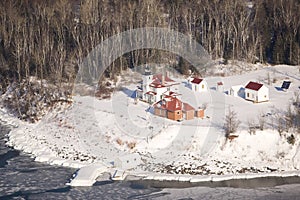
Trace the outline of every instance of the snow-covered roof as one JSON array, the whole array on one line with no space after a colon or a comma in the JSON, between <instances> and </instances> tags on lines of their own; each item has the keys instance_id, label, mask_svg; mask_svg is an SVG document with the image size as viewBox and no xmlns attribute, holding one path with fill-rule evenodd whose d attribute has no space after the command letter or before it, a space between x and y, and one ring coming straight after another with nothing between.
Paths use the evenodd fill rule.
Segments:
<instances>
[{"instance_id":1,"label":"snow-covered roof","mask_svg":"<svg viewBox=\"0 0 300 200\"><path fill-rule=\"evenodd\" d=\"M231 89L235 91L237 91L241 89L242 88L244 87L241 85L234 85L236 86L231 86Z\"/></svg>"}]
</instances>

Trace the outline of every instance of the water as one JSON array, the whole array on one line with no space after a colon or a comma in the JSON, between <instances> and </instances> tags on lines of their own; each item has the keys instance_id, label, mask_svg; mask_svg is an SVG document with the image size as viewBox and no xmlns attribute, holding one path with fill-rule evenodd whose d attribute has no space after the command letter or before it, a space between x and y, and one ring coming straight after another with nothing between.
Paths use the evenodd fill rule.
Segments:
<instances>
[{"instance_id":1,"label":"water","mask_svg":"<svg viewBox=\"0 0 300 200\"><path fill-rule=\"evenodd\" d=\"M54 166L50 166L46 164L35 162L33 158L28 155L10 148L5 145L6 135L9 131L9 127L1 125L0 128L0 200L5 199L100 199L166 199L188 198L201 199L222 198L251 199L263 197L265 199L297 199L300 195L300 179L295 177L287 178L264 178L248 180L238 180L218 182L211 182L194 185L186 183L151 181L145 181L111 182L112 181L97 182L93 187L74 187L66 186L65 183L68 182L75 170L70 168ZM286 185L275 187L277 185L287 184L298 183L293 185Z\"/></svg>"}]
</instances>

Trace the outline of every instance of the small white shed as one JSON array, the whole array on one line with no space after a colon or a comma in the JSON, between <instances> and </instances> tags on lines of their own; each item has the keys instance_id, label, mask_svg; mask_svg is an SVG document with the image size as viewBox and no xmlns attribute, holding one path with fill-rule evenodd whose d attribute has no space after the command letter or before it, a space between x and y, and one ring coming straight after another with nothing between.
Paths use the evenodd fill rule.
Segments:
<instances>
[{"instance_id":1,"label":"small white shed","mask_svg":"<svg viewBox=\"0 0 300 200\"><path fill-rule=\"evenodd\" d=\"M122 156L119 157L114 160L114 167L125 170L133 169L134 168L142 163L140 155L136 153L131 153L133 154L130 154Z\"/></svg>"},{"instance_id":2,"label":"small white shed","mask_svg":"<svg viewBox=\"0 0 300 200\"><path fill-rule=\"evenodd\" d=\"M264 102L269 101L269 88L268 88L264 85L260 83L250 81L246 86L245 89L245 99L248 100L252 101L255 103Z\"/></svg>"},{"instance_id":3,"label":"small white shed","mask_svg":"<svg viewBox=\"0 0 300 200\"><path fill-rule=\"evenodd\" d=\"M192 91L199 92L206 92L208 89L207 83L204 79L200 78L191 78L189 82L191 86Z\"/></svg>"},{"instance_id":4,"label":"small white shed","mask_svg":"<svg viewBox=\"0 0 300 200\"><path fill-rule=\"evenodd\" d=\"M243 97L244 95L244 89L242 85L235 85L237 86L232 86L229 91L229 95L236 97L240 97L238 96Z\"/></svg>"}]
</instances>

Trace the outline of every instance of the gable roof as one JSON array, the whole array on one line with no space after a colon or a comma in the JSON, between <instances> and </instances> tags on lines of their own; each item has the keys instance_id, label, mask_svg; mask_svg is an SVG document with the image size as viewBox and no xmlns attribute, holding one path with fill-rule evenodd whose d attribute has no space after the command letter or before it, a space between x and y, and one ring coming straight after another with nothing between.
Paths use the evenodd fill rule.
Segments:
<instances>
[{"instance_id":1,"label":"gable roof","mask_svg":"<svg viewBox=\"0 0 300 200\"><path fill-rule=\"evenodd\" d=\"M146 92L147 95L152 95L153 96L157 94L158 93L151 91Z\"/></svg>"},{"instance_id":2,"label":"gable roof","mask_svg":"<svg viewBox=\"0 0 300 200\"><path fill-rule=\"evenodd\" d=\"M174 97L169 97L165 98L154 104L154 108L155 107L166 110L173 112L180 110L182 110L182 102L178 99Z\"/></svg>"},{"instance_id":3,"label":"gable roof","mask_svg":"<svg viewBox=\"0 0 300 200\"><path fill-rule=\"evenodd\" d=\"M162 94L165 95L167 97L175 97L181 95L181 94L171 91L167 91Z\"/></svg>"},{"instance_id":4,"label":"gable roof","mask_svg":"<svg viewBox=\"0 0 300 200\"><path fill-rule=\"evenodd\" d=\"M194 79L190 82L195 84L199 84L204 80L200 78L192 78Z\"/></svg>"},{"instance_id":5,"label":"gable roof","mask_svg":"<svg viewBox=\"0 0 300 200\"><path fill-rule=\"evenodd\" d=\"M176 82L167 76L168 75L157 74L155 75L154 75L152 80L154 81L149 85L152 87L157 88L168 87L173 85L180 84Z\"/></svg>"},{"instance_id":6,"label":"gable roof","mask_svg":"<svg viewBox=\"0 0 300 200\"><path fill-rule=\"evenodd\" d=\"M192 106L187 103L183 103L183 111L186 111L195 110Z\"/></svg>"},{"instance_id":7,"label":"gable roof","mask_svg":"<svg viewBox=\"0 0 300 200\"><path fill-rule=\"evenodd\" d=\"M170 78L166 75L163 76L162 74L157 74L153 76L153 78L154 82L158 82L162 83L163 81L163 77L164 79L164 81L167 82L176 82Z\"/></svg>"},{"instance_id":8,"label":"gable roof","mask_svg":"<svg viewBox=\"0 0 300 200\"><path fill-rule=\"evenodd\" d=\"M195 110L192 106L187 103L182 102L182 101L175 97L170 96L168 97L167 97L154 104L154 107L162 109L173 112L180 111L178 110L186 111Z\"/></svg>"},{"instance_id":9,"label":"gable roof","mask_svg":"<svg viewBox=\"0 0 300 200\"><path fill-rule=\"evenodd\" d=\"M257 91L261 89L260 88L264 85L256 82L254 82L250 81L246 86L245 88L248 89Z\"/></svg>"}]
</instances>

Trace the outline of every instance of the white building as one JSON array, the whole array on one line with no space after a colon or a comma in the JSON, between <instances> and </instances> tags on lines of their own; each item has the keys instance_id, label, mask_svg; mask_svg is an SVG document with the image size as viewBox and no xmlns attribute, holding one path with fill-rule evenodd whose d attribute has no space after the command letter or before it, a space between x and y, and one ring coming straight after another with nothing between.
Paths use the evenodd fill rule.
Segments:
<instances>
[{"instance_id":1,"label":"white building","mask_svg":"<svg viewBox=\"0 0 300 200\"><path fill-rule=\"evenodd\" d=\"M229 95L236 97L244 97L244 89L242 85L235 85L237 86L232 86L229 91Z\"/></svg>"},{"instance_id":2,"label":"white building","mask_svg":"<svg viewBox=\"0 0 300 200\"><path fill-rule=\"evenodd\" d=\"M189 81L192 91L199 92L206 92L208 89L207 83L204 79L198 78L193 78L189 80Z\"/></svg>"},{"instance_id":3,"label":"white building","mask_svg":"<svg viewBox=\"0 0 300 200\"><path fill-rule=\"evenodd\" d=\"M176 82L167 76L167 74L162 74L152 75L151 71L147 71L143 74L141 86L137 91L137 97L151 104L160 101L163 97L166 92L170 91L177 92L179 83Z\"/></svg>"},{"instance_id":4,"label":"white building","mask_svg":"<svg viewBox=\"0 0 300 200\"><path fill-rule=\"evenodd\" d=\"M262 102L269 101L269 88L268 88L262 84L254 82L250 82L246 85L245 90L245 99L247 100L254 101L252 102L256 103Z\"/></svg>"}]
</instances>

